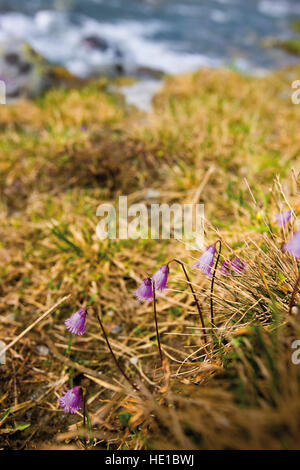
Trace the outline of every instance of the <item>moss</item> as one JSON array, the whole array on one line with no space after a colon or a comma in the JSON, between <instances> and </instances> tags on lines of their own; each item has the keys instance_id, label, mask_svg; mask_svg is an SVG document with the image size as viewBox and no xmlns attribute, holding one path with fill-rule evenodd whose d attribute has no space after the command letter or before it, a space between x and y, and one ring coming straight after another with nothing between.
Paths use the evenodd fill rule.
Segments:
<instances>
[{"instance_id":1,"label":"moss","mask_svg":"<svg viewBox=\"0 0 300 470\"><path fill-rule=\"evenodd\" d=\"M300 55L300 39L296 38L292 38L294 39L290 39L282 41L278 41L277 44L280 47L290 53L296 55Z\"/></svg>"},{"instance_id":2,"label":"moss","mask_svg":"<svg viewBox=\"0 0 300 470\"><path fill-rule=\"evenodd\" d=\"M298 33L300 33L300 19L295 19L290 22L290 27L295 31Z\"/></svg>"}]
</instances>

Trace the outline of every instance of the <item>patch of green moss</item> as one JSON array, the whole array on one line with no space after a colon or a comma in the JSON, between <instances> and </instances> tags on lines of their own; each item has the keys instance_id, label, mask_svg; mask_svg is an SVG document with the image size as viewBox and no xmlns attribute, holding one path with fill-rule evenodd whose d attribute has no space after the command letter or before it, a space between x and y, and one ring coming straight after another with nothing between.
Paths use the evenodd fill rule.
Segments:
<instances>
[{"instance_id":1,"label":"patch of green moss","mask_svg":"<svg viewBox=\"0 0 300 470\"><path fill-rule=\"evenodd\" d=\"M296 55L300 55L300 39L296 38L292 38L294 39L290 39L278 42L278 46L290 53Z\"/></svg>"},{"instance_id":2,"label":"patch of green moss","mask_svg":"<svg viewBox=\"0 0 300 470\"><path fill-rule=\"evenodd\" d=\"M295 31L299 33L300 33L300 19L295 19L290 22L290 27Z\"/></svg>"}]
</instances>

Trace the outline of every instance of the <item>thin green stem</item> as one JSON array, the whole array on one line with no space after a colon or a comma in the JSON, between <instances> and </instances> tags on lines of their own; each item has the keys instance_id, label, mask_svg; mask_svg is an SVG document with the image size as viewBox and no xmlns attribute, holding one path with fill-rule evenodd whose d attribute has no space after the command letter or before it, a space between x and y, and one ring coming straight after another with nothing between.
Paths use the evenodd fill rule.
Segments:
<instances>
[{"instance_id":1,"label":"thin green stem","mask_svg":"<svg viewBox=\"0 0 300 470\"><path fill-rule=\"evenodd\" d=\"M157 314L156 307L156 299L155 288L155 284L154 280L152 280L153 294L153 305L154 317L156 333L158 348L161 362L161 366L163 366L163 357L160 340L158 328Z\"/></svg>"},{"instance_id":2,"label":"thin green stem","mask_svg":"<svg viewBox=\"0 0 300 470\"><path fill-rule=\"evenodd\" d=\"M211 324L214 329L215 327L214 319L213 304L213 292L215 279L216 271L219 261L221 253L222 245L221 240L217 240L216 244L219 243L219 250L215 265L214 264L214 268L212 278L210 296L210 301L211 319Z\"/></svg>"},{"instance_id":3,"label":"thin green stem","mask_svg":"<svg viewBox=\"0 0 300 470\"><path fill-rule=\"evenodd\" d=\"M73 335L71 333L70 336L66 352L66 355L69 356L71 351L73 339Z\"/></svg>"},{"instance_id":4,"label":"thin green stem","mask_svg":"<svg viewBox=\"0 0 300 470\"><path fill-rule=\"evenodd\" d=\"M84 445L85 449L87 449L87 445L86 434L85 435L86 429L86 422L87 404L87 391L81 387L82 391L83 399L83 422L84 440Z\"/></svg>"}]
</instances>

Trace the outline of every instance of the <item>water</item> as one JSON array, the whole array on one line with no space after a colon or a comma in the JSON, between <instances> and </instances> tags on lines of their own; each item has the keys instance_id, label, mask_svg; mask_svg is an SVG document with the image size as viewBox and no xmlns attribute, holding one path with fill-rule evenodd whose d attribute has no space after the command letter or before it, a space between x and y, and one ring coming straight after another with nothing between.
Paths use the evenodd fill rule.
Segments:
<instances>
[{"instance_id":1,"label":"water","mask_svg":"<svg viewBox=\"0 0 300 470\"><path fill-rule=\"evenodd\" d=\"M300 0L106 0L6 0L0 0L0 39L24 39L49 60L66 66L70 71L83 77L99 73L113 64L122 63L122 67L126 73L133 73L138 66L154 68L170 74L192 70L204 66L232 65L241 70L256 74L294 62L296 58L281 50L263 47L262 40L267 37L288 37L292 34L289 27L289 21L300 16ZM108 41L109 47L101 51L88 48L83 42L83 38L96 35Z\"/></svg>"}]
</instances>

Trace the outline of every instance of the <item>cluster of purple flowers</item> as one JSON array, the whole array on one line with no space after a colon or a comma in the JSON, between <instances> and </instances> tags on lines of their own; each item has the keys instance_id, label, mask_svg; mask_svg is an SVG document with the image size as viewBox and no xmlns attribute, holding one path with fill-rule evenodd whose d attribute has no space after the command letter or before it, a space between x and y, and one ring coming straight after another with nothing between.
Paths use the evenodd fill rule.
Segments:
<instances>
[{"instance_id":1,"label":"cluster of purple flowers","mask_svg":"<svg viewBox=\"0 0 300 470\"><path fill-rule=\"evenodd\" d=\"M153 289L153 281L156 290L164 291L167 287L167 283L169 271L169 266L166 264L160 267L155 273L152 278L149 277L144 279L142 283L139 288L135 292L135 296L141 301L145 300L152 301L154 296Z\"/></svg>"},{"instance_id":2,"label":"cluster of purple flowers","mask_svg":"<svg viewBox=\"0 0 300 470\"><path fill-rule=\"evenodd\" d=\"M202 272L212 278L212 269L216 252L216 242L208 247L198 260L193 266L194 267L201 269ZM230 270L237 274L241 274L245 271L246 267L246 263L236 256L233 260L224 260L219 270L223 275L228 275L230 272ZM283 228L287 225L292 216L292 211L288 210L275 215L276 220L280 227ZM286 251L290 252L292 254L297 257L294 253L300 253L299 242L299 237L297 240L296 234L293 238L285 247Z\"/></svg>"},{"instance_id":3,"label":"cluster of purple flowers","mask_svg":"<svg viewBox=\"0 0 300 470\"><path fill-rule=\"evenodd\" d=\"M135 292L135 296L141 301L145 300L148 301L152 301L154 296L153 289L153 281L156 290L164 291L167 287L167 283L169 271L168 263L160 267L155 273L152 278L145 278L139 288ZM193 266L201 270L205 274L210 277L212 277L212 269L216 252L216 242L208 247ZM229 274L229 269L231 269L238 274L242 274L246 267L246 263L237 257L236 257L231 261L224 261L220 269L223 274Z\"/></svg>"},{"instance_id":4,"label":"cluster of purple flowers","mask_svg":"<svg viewBox=\"0 0 300 470\"><path fill-rule=\"evenodd\" d=\"M154 297L153 284L156 290L163 291L167 288L167 284L169 272L169 268L168 264L164 264L158 269L152 277L145 278L140 286L135 292L135 296L141 301L145 300L152 301ZM59 405L64 408L64 412L73 414L81 409L83 403L81 387L75 386L63 393L59 400ZM68 331L76 335L80 336L84 334L87 314L87 309L81 308L70 316L65 322ZM212 277L212 271L216 250L216 242L208 247L193 266L199 269L207 276ZM238 274L242 274L246 267L246 262L237 257L231 260L224 260L219 270L224 275L229 275L232 270ZM296 258L300 260L300 229L294 235L289 242L284 245L283 249ZM292 215L291 211L286 211L275 216L279 226L283 228L289 221Z\"/></svg>"},{"instance_id":5,"label":"cluster of purple flowers","mask_svg":"<svg viewBox=\"0 0 300 470\"><path fill-rule=\"evenodd\" d=\"M202 272L212 278L212 272L211 272L214 262L215 255L216 251L216 243L209 246L193 266L194 267L199 268ZM227 275L230 273L230 269L238 274L242 274L246 267L246 263L236 256L232 261L226 260L221 264L220 270L222 274Z\"/></svg>"}]
</instances>

